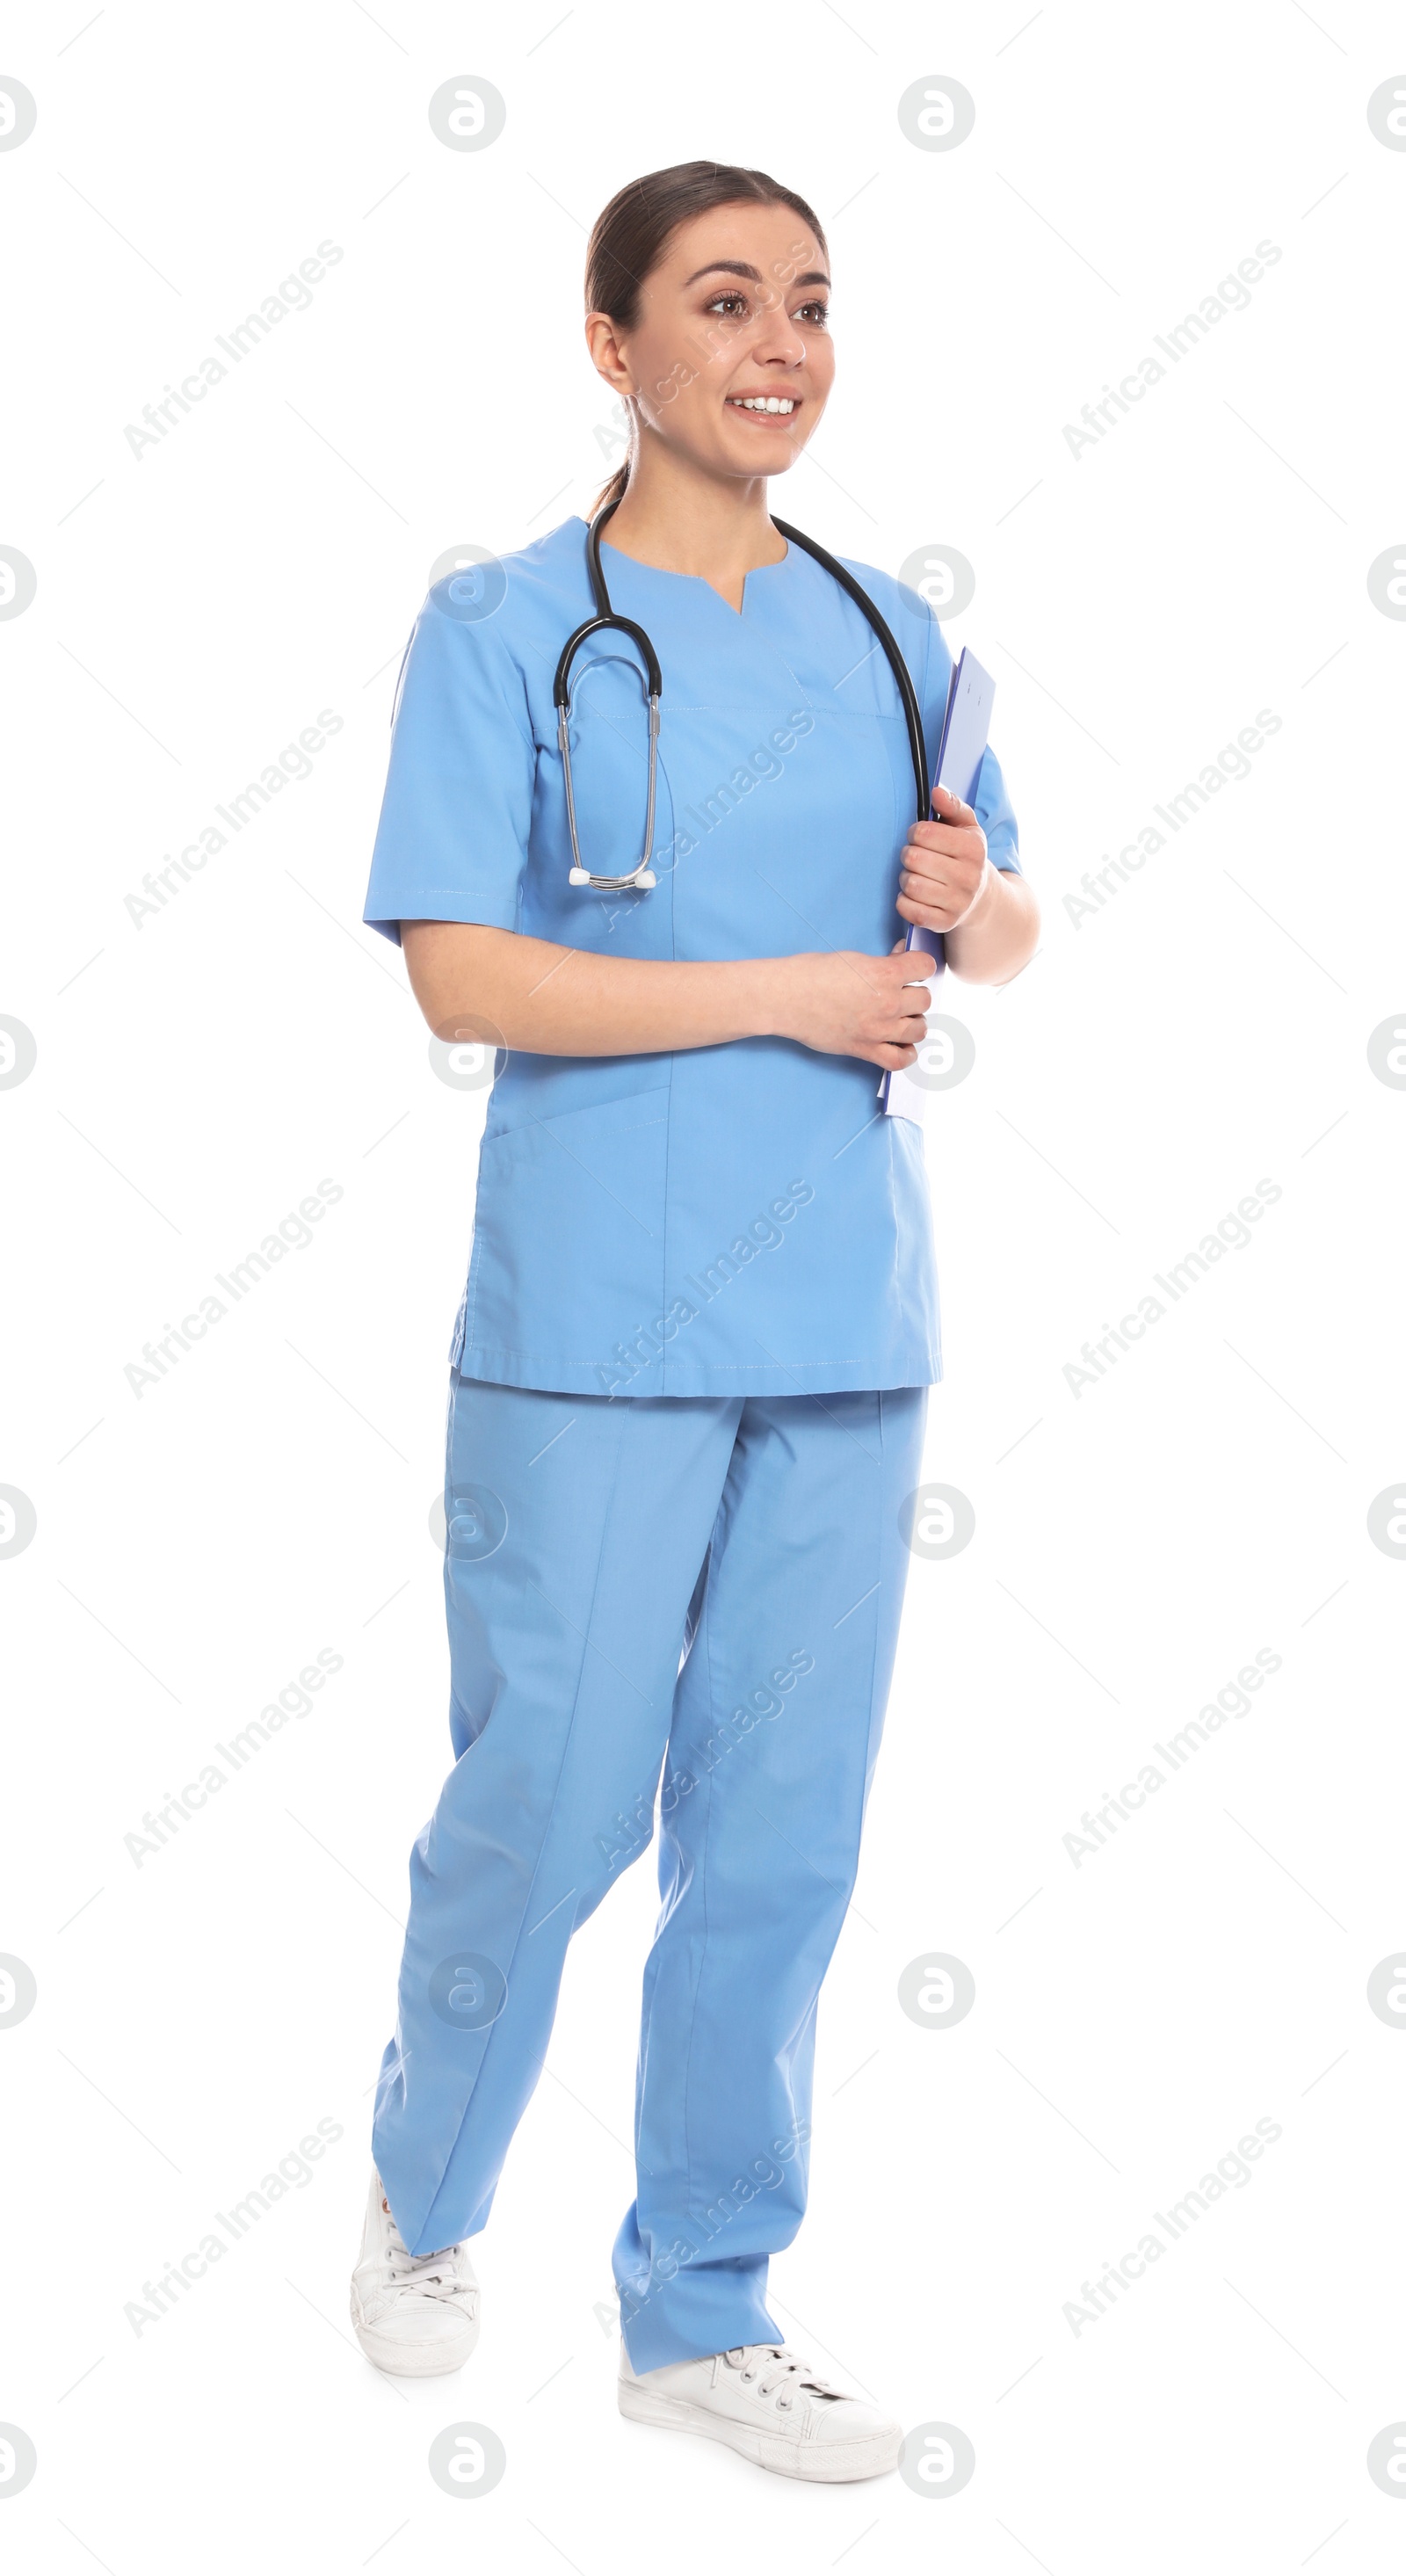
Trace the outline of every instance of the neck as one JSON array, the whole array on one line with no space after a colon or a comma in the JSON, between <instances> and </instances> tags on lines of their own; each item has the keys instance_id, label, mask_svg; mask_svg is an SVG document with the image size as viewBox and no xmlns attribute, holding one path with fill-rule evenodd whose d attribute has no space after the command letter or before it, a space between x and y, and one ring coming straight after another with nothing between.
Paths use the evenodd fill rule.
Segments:
<instances>
[{"instance_id":1,"label":"neck","mask_svg":"<svg viewBox=\"0 0 1406 2576\"><path fill-rule=\"evenodd\" d=\"M768 516L766 477L737 478L714 475L643 427L626 494L607 524L605 543L656 568L698 576L727 589L752 569L781 560L787 549Z\"/></svg>"}]
</instances>

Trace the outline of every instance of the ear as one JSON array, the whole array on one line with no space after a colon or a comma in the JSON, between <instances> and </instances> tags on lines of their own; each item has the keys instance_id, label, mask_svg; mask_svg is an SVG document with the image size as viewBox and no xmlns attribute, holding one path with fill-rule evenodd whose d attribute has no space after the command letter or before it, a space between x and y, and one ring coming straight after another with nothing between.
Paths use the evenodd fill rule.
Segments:
<instances>
[{"instance_id":1,"label":"ear","mask_svg":"<svg viewBox=\"0 0 1406 2576\"><path fill-rule=\"evenodd\" d=\"M626 362L614 321L605 313L591 312L586 316L585 329L589 355L598 373L617 395L624 399L630 398L636 391L632 373Z\"/></svg>"}]
</instances>

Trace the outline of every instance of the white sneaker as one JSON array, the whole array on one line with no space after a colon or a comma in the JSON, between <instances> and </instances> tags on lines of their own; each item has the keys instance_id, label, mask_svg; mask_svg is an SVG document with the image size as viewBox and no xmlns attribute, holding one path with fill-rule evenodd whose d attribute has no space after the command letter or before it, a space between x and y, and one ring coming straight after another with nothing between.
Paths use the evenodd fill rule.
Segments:
<instances>
[{"instance_id":1,"label":"white sneaker","mask_svg":"<svg viewBox=\"0 0 1406 2576\"><path fill-rule=\"evenodd\" d=\"M902 2428L876 2408L833 2388L788 2347L749 2346L635 2375L622 2342L618 2398L621 2413L639 2422L691 2432L726 2443L762 2467L798 2479L839 2482L866 2479L895 2469L903 2440Z\"/></svg>"},{"instance_id":2,"label":"white sneaker","mask_svg":"<svg viewBox=\"0 0 1406 2576\"><path fill-rule=\"evenodd\" d=\"M477 2342L479 2291L465 2245L458 2245L418 2257L410 2255L395 2224L379 2175L373 2171L360 2256L352 2275L350 2308L354 2330L363 2352L379 2368L395 2376L431 2376L456 2371Z\"/></svg>"}]
</instances>

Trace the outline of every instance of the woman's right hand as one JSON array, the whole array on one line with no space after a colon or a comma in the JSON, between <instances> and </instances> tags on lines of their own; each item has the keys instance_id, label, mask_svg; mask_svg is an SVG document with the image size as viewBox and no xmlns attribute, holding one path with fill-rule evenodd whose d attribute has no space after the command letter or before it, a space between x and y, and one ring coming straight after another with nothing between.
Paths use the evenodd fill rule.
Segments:
<instances>
[{"instance_id":1,"label":"woman's right hand","mask_svg":"<svg viewBox=\"0 0 1406 2576\"><path fill-rule=\"evenodd\" d=\"M888 957L858 952L803 953L772 961L768 974L774 979L775 1012L769 1033L790 1038L818 1052L854 1056L891 1072L911 1064L926 1033L926 1012L932 999L927 980L937 973L937 960L920 947L909 952L901 941Z\"/></svg>"}]
</instances>

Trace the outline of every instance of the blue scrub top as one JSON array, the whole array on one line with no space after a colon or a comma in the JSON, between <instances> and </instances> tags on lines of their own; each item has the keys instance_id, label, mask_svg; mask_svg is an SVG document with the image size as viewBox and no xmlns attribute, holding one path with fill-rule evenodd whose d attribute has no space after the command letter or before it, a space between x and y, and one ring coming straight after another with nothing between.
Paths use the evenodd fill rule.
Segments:
<instances>
[{"instance_id":1,"label":"blue scrub top","mask_svg":"<svg viewBox=\"0 0 1406 2576\"><path fill-rule=\"evenodd\" d=\"M609 956L719 961L845 948L883 955L905 928L894 902L915 792L905 722L889 665L860 609L800 548L748 574L739 614L702 578L655 568L602 544L612 607L648 629L663 671L652 891L608 895L568 884L571 855L551 681L565 637L593 612L583 519L575 517L500 565L435 584L419 616L404 666L364 918L394 941L405 918L487 924ZM772 1395L924 1385L941 1377L937 1293L922 1131L878 1109L878 1068L774 1037L675 1052L585 1059L500 1051L481 1145L471 1262L450 1356L467 1376L518 1386L625 1397ZM644 829L647 737L640 661L628 639L610 632L581 647L573 674L572 768L583 860L595 873L621 873L639 862ZM845 558L895 633L914 676L933 766L952 663L938 623L919 595L880 570ZM995 865L1018 871L1016 823L996 758L987 751L974 800Z\"/></svg>"}]
</instances>

